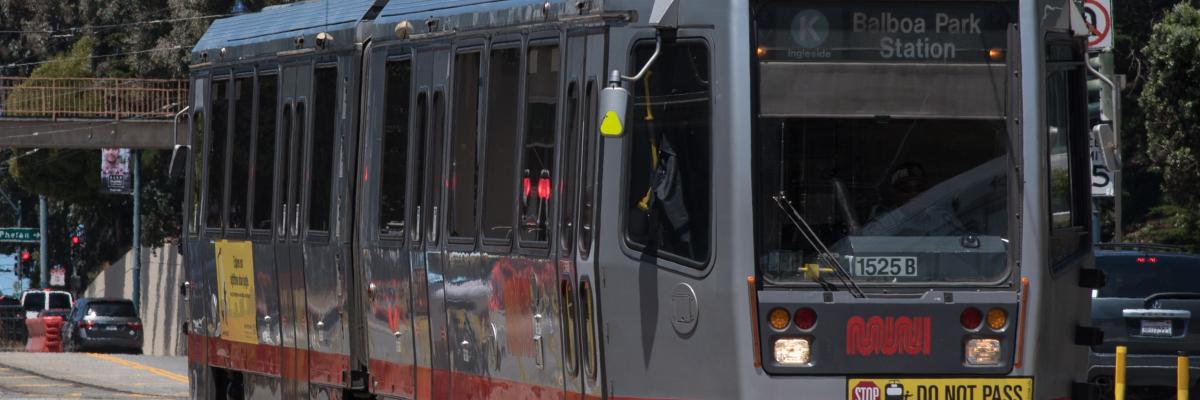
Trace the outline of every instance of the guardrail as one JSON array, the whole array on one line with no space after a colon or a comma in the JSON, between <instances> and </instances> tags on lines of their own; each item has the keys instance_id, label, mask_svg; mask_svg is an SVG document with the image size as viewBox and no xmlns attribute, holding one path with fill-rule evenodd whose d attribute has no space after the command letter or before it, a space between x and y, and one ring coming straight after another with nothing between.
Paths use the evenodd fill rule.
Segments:
<instances>
[{"instance_id":1,"label":"guardrail","mask_svg":"<svg viewBox=\"0 0 1200 400\"><path fill-rule=\"evenodd\" d=\"M73 119L169 119L187 104L187 80L96 78L56 78L0 77L0 118Z\"/></svg>"}]
</instances>

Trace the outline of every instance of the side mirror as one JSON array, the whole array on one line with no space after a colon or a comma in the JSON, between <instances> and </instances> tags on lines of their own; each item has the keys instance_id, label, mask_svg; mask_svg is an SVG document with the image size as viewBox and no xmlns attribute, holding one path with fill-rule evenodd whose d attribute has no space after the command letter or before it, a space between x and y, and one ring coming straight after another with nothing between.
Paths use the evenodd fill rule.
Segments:
<instances>
[{"instance_id":1,"label":"side mirror","mask_svg":"<svg viewBox=\"0 0 1200 400\"><path fill-rule=\"evenodd\" d=\"M624 135L625 120L628 102L630 96L629 92L621 86L621 77L619 71L613 71L608 86L601 91L599 101L599 114L602 115L602 121L599 128L602 137L607 137L618 138Z\"/></svg>"},{"instance_id":2,"label":"side mirror","mask_svg":"<svg viewBox=\"0 0 1200 400\"><path fill-rule=\"evenodd\" d=\"M175 145L170 162L169 176L173 179L180 179L184 177L190 152L190 146L186 145Z\"/></svg>"}]
</instances>

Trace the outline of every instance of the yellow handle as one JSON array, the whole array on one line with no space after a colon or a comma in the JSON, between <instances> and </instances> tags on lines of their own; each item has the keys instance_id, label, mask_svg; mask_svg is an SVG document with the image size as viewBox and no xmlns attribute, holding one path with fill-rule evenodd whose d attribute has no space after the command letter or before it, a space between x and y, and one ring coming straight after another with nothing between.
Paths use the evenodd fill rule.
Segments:
<instances>
[{"instance_id":1,"label":"yellow handle","mask_svg":"<svg viewBox=\"0 0 1200 400\"><path fill-rule=\"evenodd\" d=\"M1126 346L1117 346L1116 351L1114 378L1114 400L1125 400L1126 378L1126 360L1127 350Z\"/></svg>"},{"instance_id":2,"label":"yellow handle","mask_svg":"<svg viewBox=\"0 0 1200 400\"><path fill-rule=\"evenodd\" d=\"M1177 398L1180 400L1188 400L1189 396L1189 359L1185 353L1180 352L1177 358Z\"/></svg>"}]
</instances>

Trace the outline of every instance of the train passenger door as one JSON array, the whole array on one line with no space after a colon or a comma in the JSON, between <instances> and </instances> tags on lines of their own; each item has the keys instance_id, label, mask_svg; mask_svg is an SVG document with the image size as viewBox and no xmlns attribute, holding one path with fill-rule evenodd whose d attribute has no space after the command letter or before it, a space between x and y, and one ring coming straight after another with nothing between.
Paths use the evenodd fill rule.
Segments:
<instances>
[{"instance_id":1,"label":"train passenger door","mask_svg":"<svg viewBox=\"0 0 1200 400\"><path fill-rule=\"evenodd\" d=\"M598 154L598 128L596 114L598 91L605 67L604 63L605 37L602 30L591 30L569 33L567 52L567 99L564 110L565 132L564 148L570 150L564 155L567 167L563 168L565 183L558 186L564 191L564 202L560 228L559 255L561 275L560 288L563 301L565 344L574 348L564 348L568 392L582 393L583 397L602 397L603 377L600 359L600 332L598 291L594 289L597 273L593 250L597 186L595 170Z\"/></svg>"},{"instance_id":2,"label":"train passenger door","mask_svg":"<svg viewBox=\"0 0 1200 400\"><path fill-rule=\"evenodd\" d=\"M450 52L447 47L433 47L416 50L414 83L418 90L416 104L413 148L414 194L411 220L415 222L409 236L414 287L421 293L414 292L414 301L420 304L415 310L416 342L418 365L417 384L418 398L449 399L450 377L449 351L445 303L444 254L440 246L441 232L442 190L445 186L442 164L444 157L444 133L446 109L446 74Z\"/></svg>"},{"instance_id":3,"label":"train passenger door","mask_svg":"<svg viewBox=\"0 0 1200 400\"><path fill-rule=\"evenodd\" d=\"M281 309L282 375L284 379L284 398L308 398L308 322L306 305L304 263L299 225L301 217L303 177L300 171L303 164L301 157L309 113L312 66L310 61L284 66L281 84L281 131L283 135L280 165L285 168L281 175L283 191L276 196L280 206L280 218L276 221L275 244L275 254L280 294Z\"/></svg>"},{"instance_id":4,"label":"train passenger door","mask_svg":"<svg viewBox=\"0 0 1200 400\"><path fill-rule=\"evenodd\" d=\"M349 344L345 330L347 316L344 312L347 279L345 258L337 236L338 232L335 216L343 214L334 210L344 205L339 176L344 158L339 157L341 146L340 133L349 113L350 101L342 102L344 82L350 81L346 69L335 59L333 63L319 60L312 72L310 99L308 104L309 124L306 130L307 136L298 136L305 149L298 158L303 162L302 177L297 183L304 185L298 193L302 197L299 227L302 246L292 257L303 256L305 306L308 314L309 380L315 385L338 387L349 384L346 373L350 370Z\"/></svg>"},{"instance_id":5,"label":"train passenger door","mask_svg":"<svg viewBox=\"0 0 1200 400\"><path fill-rule=\"evenodd\" d=\"M366 286L366 306L363 311L365 320L369 367L373 381L370 386L372 393L407 398L416 398L412 297L414 292L406 239L410 226L408 216L410 144L414 122L413 65L411 54L389 54L387 48L376 48L369 53L366 83L368 101L363 113L362 174L364 182L360 187L359 202L358 243Z\"/></svg>"},{"instance_id":6,"label":"train passenger door","mask_svg":"<svg viewBox=\"0 0 1200 400\"><path fill-rule=\"evenodd\" d=\"M578 193L580 182L579 164L580 146L582 142L581 105L582 84L585 72L586 36L581 32L570 32L565 43L564 83L564 100L561 110L561 139L558 183L554 186L559 191L555 195L559 200L558 234L556 248L559 275L558 282L558 294L560 298L563 344L563 367L566 393L583 394L580 357L581 332L579 322L580 313L576 285L578 278L574 251L577 240L575 233Z\"/></svg>"}]
</instances>

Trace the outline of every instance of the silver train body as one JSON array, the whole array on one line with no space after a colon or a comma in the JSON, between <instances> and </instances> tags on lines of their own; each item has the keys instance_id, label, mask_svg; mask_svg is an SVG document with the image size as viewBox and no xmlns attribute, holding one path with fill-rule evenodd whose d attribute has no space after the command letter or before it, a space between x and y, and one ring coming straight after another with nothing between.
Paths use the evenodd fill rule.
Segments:
<instances>
[{"instance_id":1,"label":"silver train body","mask_svg":"<svg viewBox=\"0 0 1200 400\"><path fill-rule=\"evenodd\" d=\"M1000 398L1086 398L1086 347L1097 340L1088 318L1091 273L1087 173L1082 24L1071 1L901 1L703 0L360 0L295 3L215 21L191 54L192 101L186 120L188 144L176 150L186 161L185 239L188 354L193 398L731 398L882 399L923 391L914 398L952 398L951 390L985 390ZM882 213L941 207L945 202L958 220L948 232L900 233ZM891 208L901 185L917 186L923 193Z\"/></svg>"}]
</instances>

